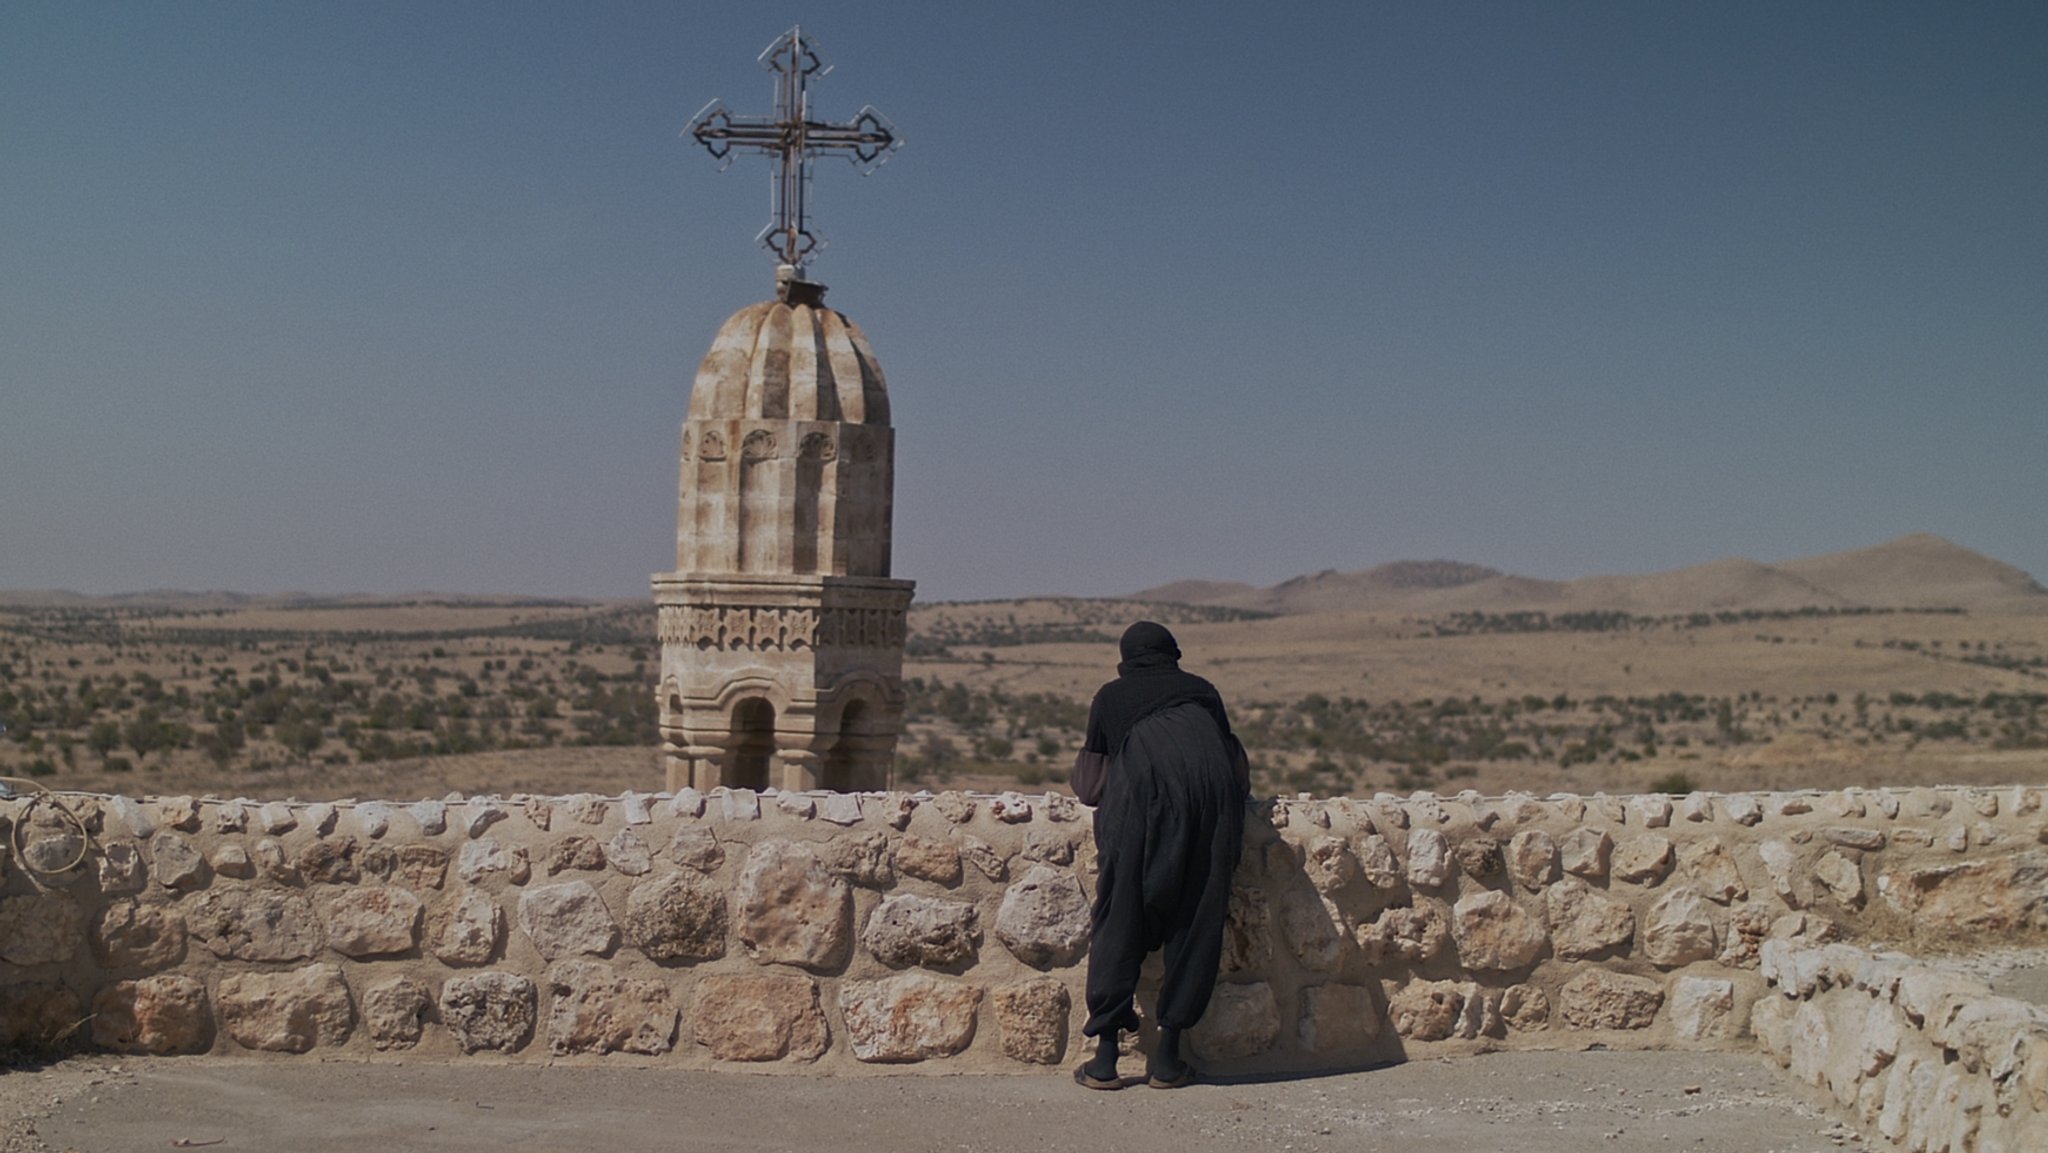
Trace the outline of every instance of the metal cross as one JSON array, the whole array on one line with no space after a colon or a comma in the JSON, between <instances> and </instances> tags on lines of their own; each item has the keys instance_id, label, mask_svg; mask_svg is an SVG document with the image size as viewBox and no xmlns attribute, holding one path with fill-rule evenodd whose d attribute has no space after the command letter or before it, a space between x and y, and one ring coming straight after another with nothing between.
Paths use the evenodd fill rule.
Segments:
<instances>
[{"instance_id":1,"label":"metal cross","mask_svg":"<svg viewBox=\"0 0 2048 1153\"><path fill-rule=\"evenodd\" d=\"M780 37L758 57L763 68L777 74L775 118L737 116L716 98L692 118L685 131L728 166L735 149L777 155L779 169L773 187L773 220L757 238L801 279L803 267L825 244L807 228L811 156L828 151L841 151L867 175L882 165L902 143L890 122L872 106L865 107L849 122L833 123L810 118L807 84L831 71L814 40L805 37L798 25Z\"/></svg>"}]
</instances>

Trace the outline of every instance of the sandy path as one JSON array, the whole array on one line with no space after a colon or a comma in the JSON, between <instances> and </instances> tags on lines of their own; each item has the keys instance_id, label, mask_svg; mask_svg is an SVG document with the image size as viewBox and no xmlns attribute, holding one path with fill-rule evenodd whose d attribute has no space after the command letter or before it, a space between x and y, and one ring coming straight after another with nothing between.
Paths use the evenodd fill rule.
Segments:
<instances>
[{"instance_id":1,"label":"sandy path","mask_svg":"<svg viewBox=\"0 0 2048 1153\"><path fill-rule=\"evenodd\" d=\"M1416 1063L1362 1073L1161 1091L1086 1092L1059 1071L1040 1076L788 1077L615 1067L357 1064L205 1058L142 1060L91 1057L0 1074L0 1116L12 1121L0 1145L6 1152L161 1150L220 1139L211 1149L324 1151L715 1150L923 1153L1046 1153L1114 1148L1120 1153L1189 1153L1193 1150L1455 1150L1461 1153L1583 1153L1586 1149L1802 1153L1865 1148L1857 1137L1807 1105L1766 1060L1746 1054L1509 1053Z\"/></svg>"}]
</instances>

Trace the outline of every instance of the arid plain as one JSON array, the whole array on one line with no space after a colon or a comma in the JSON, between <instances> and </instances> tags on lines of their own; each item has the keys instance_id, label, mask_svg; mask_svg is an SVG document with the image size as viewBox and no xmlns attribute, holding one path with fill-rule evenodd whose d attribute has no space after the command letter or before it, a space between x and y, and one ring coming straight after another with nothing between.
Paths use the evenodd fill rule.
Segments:
<instances>
[{"instance_id":1,"label":"arid plain","mask_svg":"<svg viewBox=\"0 0 2048 1153\"><path fill-rule=\"evenodd\" d=\"M912 609L909 724L898 758L899 786L1061 788L1094 688L1113 673L1116 633L1146 615L1174 626L1191 668L1214 679L1230 703L1266 792L1740 789L2048 780L2048 592L2023 572L1940 539L1917 535L1867 549L1771 565L1732 559L1667 573L1549 583L1445 561L1301 577L1269 588L1187 581L1116 600L1057 598L921 605ZM108 598L0 593L0 772L59 788L309 798L656 789L662 782L654 733L652 609L647 603L444 597L314 598L165 593Z\"/></svg>"}]
</instances>

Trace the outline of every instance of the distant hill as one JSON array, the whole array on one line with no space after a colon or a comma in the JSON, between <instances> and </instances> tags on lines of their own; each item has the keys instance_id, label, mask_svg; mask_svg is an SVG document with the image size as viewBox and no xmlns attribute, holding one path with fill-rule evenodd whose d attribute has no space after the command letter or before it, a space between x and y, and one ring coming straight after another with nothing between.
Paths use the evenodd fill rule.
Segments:
<instances>
[{"instance_id":1,"label":"distant hill","mask_svg":"<svg viewBox=\"0 0 2048 1153\"><path fill-rule=\"evenodd\" d=\"M68 590L0 590L0 610L60 609L69 608L117 609L125 608L174 612L209 612L222 610L363 608L404 605L495 606L574 606L607 603L588 599L536 597L510 594L467 594L424 591L395 594L344 594L324 595L296 592L253 594L222 590L187 590L161 589L99 595L83 594Z\"/></svg>"},{"instance_id":2,"label":"distant hill","mask_svg":"<svg viewBox=\"0 0 2048 1153\"><path fill-rule=\"evenodd\" d=\"M1134 600L1174 601L1292 615L1350 611L1383 611L1424 613L1541 611L1545 612L1620 611L1644 615L1732 611L1780 611L1807 608L1957 608L1974 611L2048 611L2048 589L2019 569L1933 535L1916 534L1867 548L1771 564L1744 558L1727 558L1676 570L1638 575L1597 575L1566 581L1540 580L1455 561L1402 561L1347 574L1331 570L1295 577L1264 589L1236 582L1180 581L1132 594Z\"/></svg>"}]
</instances>

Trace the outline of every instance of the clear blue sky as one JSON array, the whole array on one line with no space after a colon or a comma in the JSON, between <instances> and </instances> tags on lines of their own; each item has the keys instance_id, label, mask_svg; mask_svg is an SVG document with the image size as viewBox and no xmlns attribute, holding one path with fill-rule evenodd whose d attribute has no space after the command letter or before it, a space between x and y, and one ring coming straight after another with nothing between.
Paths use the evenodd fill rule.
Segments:
<instances>
[{"instance_id":1,"label":"clear blue sky","mask_svg":"<svg viewBox=\"0 0 2048 1153\"><path fill-rule=\"evenodd\" d=\"M1119 593L1182 576L1271 581L1314 569L1446 556L1545 577L1669 568L1734 554L1772 560L1934 531L2048 578L2048 8L2038 4L1801 4L81 3L0 4L0 587L493 591L632 597L672 561L677 429L697 362L724 317L769 293L767 164L745 159L723 174L677 130L710 97L765 112L772 92L755 54L799 20L836 63L813 106L836 119L872 102L895 120L909 145L873 179L829 162L814 188L830 302L864 326L889 374L898 434L896 570L930 598Z\"/></svg>"}]
</instances>

